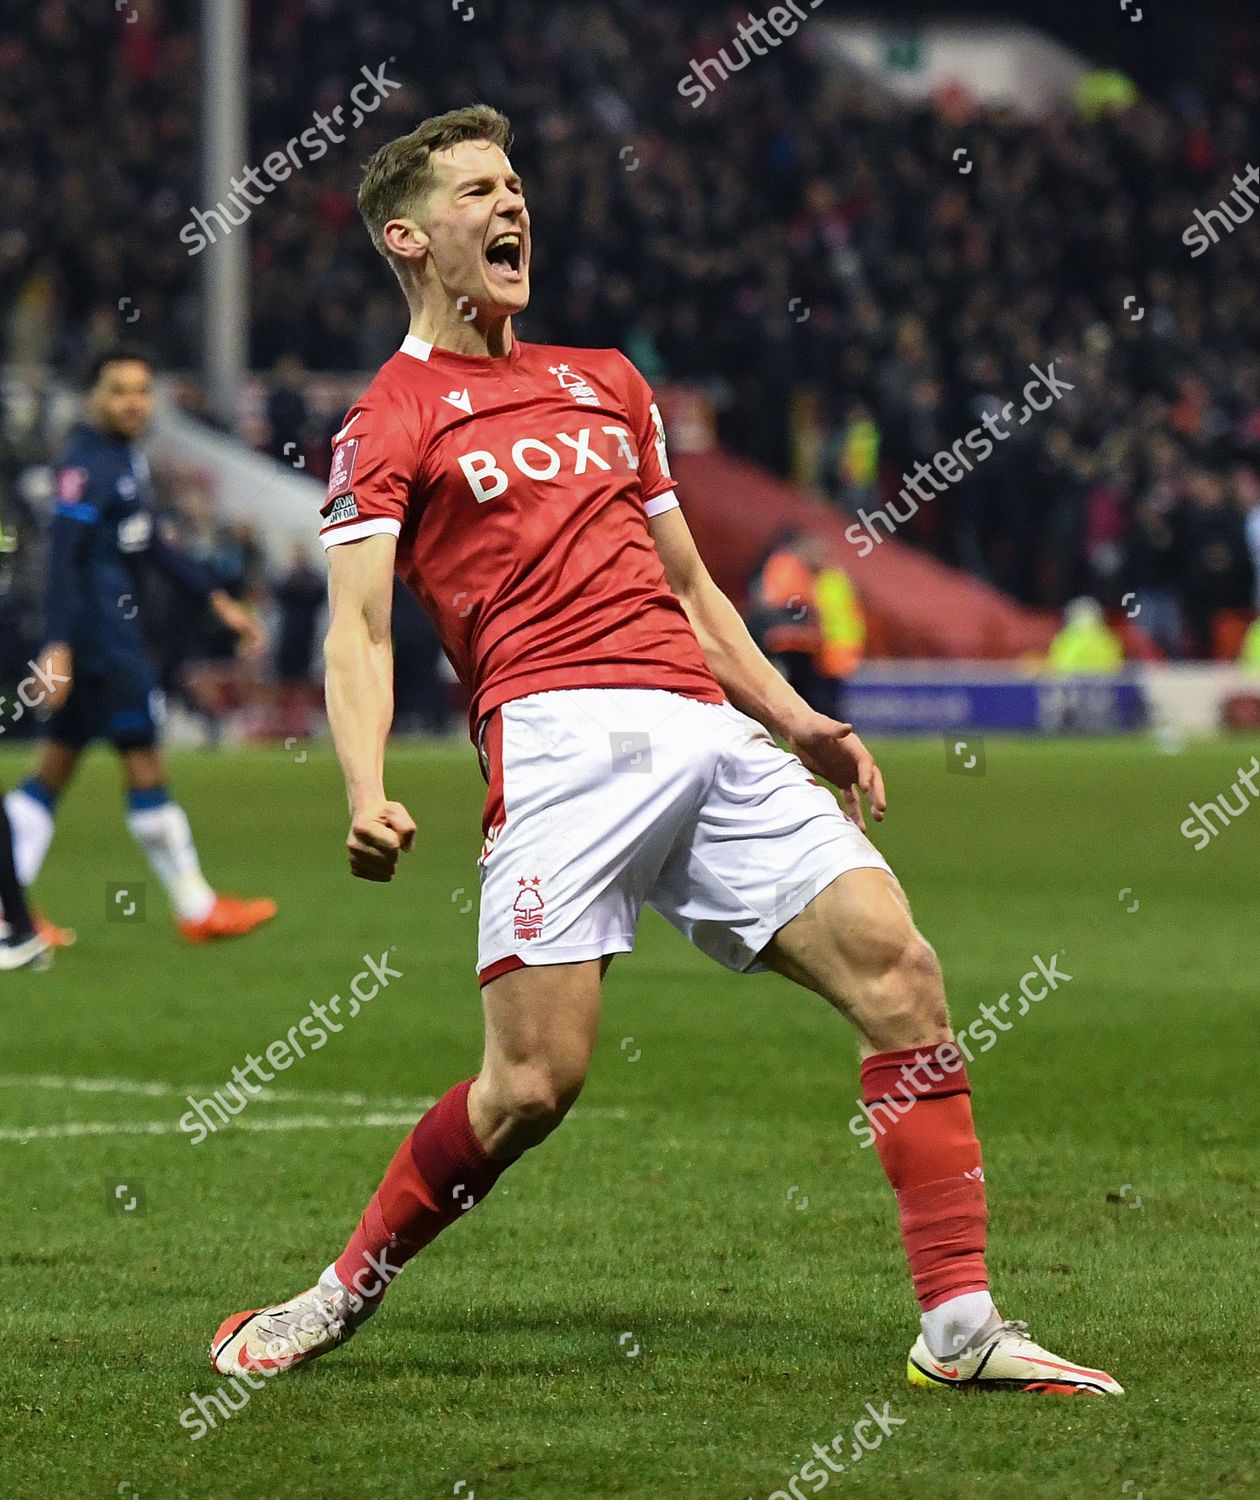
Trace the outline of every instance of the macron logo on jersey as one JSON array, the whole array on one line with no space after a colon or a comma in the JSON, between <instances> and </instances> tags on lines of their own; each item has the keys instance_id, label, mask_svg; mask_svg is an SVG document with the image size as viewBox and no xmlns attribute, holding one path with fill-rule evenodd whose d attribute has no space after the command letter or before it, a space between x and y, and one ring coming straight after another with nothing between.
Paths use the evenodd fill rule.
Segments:
<instances>
[{"instance_id":1,"label":"macron logo on jersey","mask_svg":"<svg viewBox=\"0 0 1260 1500\"><path fill-rule=\"evenodd\" d=\"M470 415L474 414L471 400L468 389L461 391L453 390L441 399L456 409Z\"/></svg>"},{"instance_id":2,"label":"macron logo on jersey","mask_svg":"<svg viewBox=\"0 0 1260 1500\"><path fill-rule=\"evenodd\" d=\"M592 438L593 428L588 427L575 434L557 433L551 442L530 438L521 439L513 445L509 459L502 460L491 450L479 450L462 456L457 460L479 505L505 494L511 481L505 464L510 463L520 476L537 481L554 480L566 465L574 475L581 475L592 469L610 473L616 466L635 473L639 465L639 456L626 427L605 424L598 431L609 436L613 443L600 442L608 457L596 451Z\"/></svg>"}]
</instances>

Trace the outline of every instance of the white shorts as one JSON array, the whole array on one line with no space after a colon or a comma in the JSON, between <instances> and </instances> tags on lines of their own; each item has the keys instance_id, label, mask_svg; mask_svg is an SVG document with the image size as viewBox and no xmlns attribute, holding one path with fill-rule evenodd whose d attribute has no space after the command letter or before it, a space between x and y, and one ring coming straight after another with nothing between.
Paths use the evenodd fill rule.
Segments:
<instances>
[{"instance_id":1,"label":"white shorts","mask_svg":"<svg viewBox=\"0 0 1260 1500\"><path fill-rule=\"evenodd\" d=\"M669 691L633 688L584 688L545 691L508 702L486 720L481 757L490 787L483 826L478 970L483 985L512 968L589 960L632 950L639 916L645 901L709 957L734 970L758 970L757 954L839 874L856 868L890 868L837 802L762 726L730 705L700 702Z\"/></svg>"}]
</instances>

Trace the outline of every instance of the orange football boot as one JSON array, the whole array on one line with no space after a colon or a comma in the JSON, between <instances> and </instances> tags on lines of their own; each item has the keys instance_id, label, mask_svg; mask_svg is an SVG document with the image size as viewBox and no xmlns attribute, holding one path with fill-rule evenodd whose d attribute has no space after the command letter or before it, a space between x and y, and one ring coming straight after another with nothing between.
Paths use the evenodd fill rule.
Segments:
<instances>
[{"instance_id":1,"label":"orange football boot","mask_svg":"<svg viewBox=\"0 0 1260 1500\"><path fill-rule=\"evenodd\" d=\"M37 911L31 913L37 935L51 948L56 949L67 948L74 945L77 939L77 935L74 929L58 927L41 913Z\"/></svg>"},{"instance_id":2,"label":"orange football boot","mask_svg":"<svg viewBox=\"0 0 1260 1500\"><path fill-rule=\"evenodd\" d=\"M178 926L180 934L185 941L200 944L224 938L243 936L273 918L277 911L277 903L270 898L243 899L218 893L213 907L206 917L198 921L180 920Z\"/></svg>"}]
</instances>

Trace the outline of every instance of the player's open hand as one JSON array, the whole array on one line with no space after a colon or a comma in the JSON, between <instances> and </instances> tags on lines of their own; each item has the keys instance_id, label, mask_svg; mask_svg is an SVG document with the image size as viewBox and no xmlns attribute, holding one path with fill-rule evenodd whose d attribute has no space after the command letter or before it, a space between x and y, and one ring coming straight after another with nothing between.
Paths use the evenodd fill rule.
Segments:
<instances>
[{"instance_id":1,"label":"player's open hand","mask_svg":"<svg viewBox=\"0 0 1260 1500\"><path fill-rule=\"evenodd\" d=\"M415 840L416 824L405 808L398 802L389 801L354 812L347 842L351 869L356 878L388 883L395 875L400 854L410 852Z\"/></svg>"},{"instance_id":2,"label":"player's open hand","mask_svg":"<svg viewBox=\"0 0 1260 1500\"><path fill-rule=\"evenodd\" d=\"M862 831L867 830L861 801L865 797L875 821L883 821L887 804L882 776L874 759L850 725L811 711L788 736L790 746L810 771L828 780L840 789L847 814Z\"/></svg>"}]
</instances>

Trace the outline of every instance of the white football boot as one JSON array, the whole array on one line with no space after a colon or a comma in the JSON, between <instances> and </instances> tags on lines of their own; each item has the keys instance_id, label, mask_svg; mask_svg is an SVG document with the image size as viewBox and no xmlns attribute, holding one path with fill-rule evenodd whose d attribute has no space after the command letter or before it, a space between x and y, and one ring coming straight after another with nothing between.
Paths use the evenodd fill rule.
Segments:
<instances>
[{"instance_id":1,"label":"white football boot","mask_svg":"<svg viewBox=\"0 0 1260 1500\"><path fill-rule=\"evenodd\" d=\"M1123 1387L1104 1371L1078 1366L1055 1355L1027 1338L1028 1325L1021 1322L1004 1322L957 1355L945 1360L934 1359L921 1332L909 1354L906 1377L911 1386L925 1389L960 1388L970 1390L1005 1389L1037 1394L1124 1395Z\"/></svg>"},{"instance_id":2,"label":"white football boot","mask_svg":"<svg viewBox=\"0 0 1260 1500\"><path fill-rule=\"evenodd\" d=\"M289 1301L261 1309L237 1313L222 1322L210 1346L210 1363L219 1374L232 1375L244 1370L275 1374L312 1360L344 1344L376 1310L374 1303L364 1303L340 1287L331 1292L319 1283Z\"/></svg>"},{"instance_id":3,"label":"white football boot","mask_svg":"<svg viewBox=\"0 0 1260 1500\"><path fill-rule=\"evenodd\" d=\"M20 942L0 941L0 971L12 971L28 967L39 970L49 969L52 961L52 947L41 935L35 934Z\"/></svg>"}]
</instances>

